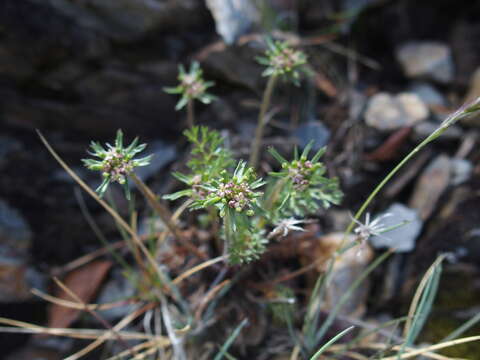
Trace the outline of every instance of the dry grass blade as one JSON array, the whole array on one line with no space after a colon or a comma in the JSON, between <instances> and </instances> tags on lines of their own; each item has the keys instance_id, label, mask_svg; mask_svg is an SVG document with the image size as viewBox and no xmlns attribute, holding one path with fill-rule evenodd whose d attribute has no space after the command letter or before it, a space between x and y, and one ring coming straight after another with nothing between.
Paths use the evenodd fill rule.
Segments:
<instances>
[{"instance_id":1,"label":"dry grass blade","mask_svg":"<svg viewBox=\"0 0 480 360\"><path fill-rule=\"evenodd\" d=\"M443 260L445 256L439 256L433 264L429 268L423 277L418 287L412 300L412 302L408 312L407 319L403 333L404 338L405 336L406 338L411 328L412 323L414 319L415 314L422 295L428 282L436 268Z\"/></svg>"},{"instance_id":2,"label":"dry grass blade","mask_svg":"<svg viewBox=\"0 0 480 360\"><path fill-rule=\"evenodd\" d=\"M152 341L147 341L132 347L131 346L131 350L135 351L139 355L141 350L146 349L150 350L153 346L155 346L159 344L157 340L150 340ZM120 360L130 355L130 350L126 350L104 360ZM157 350L156 346L154 350ZM159 345L162 346L162 344Z\"/></svg>"},{"instance_id":3,"label":"dry grass blade","mask_svg":"<svg viewBox=\"0 0 480 360\"><path fill-rule=\"evenodd\" d=\"M135 243L140 249L148 261L159 277L159 278L163 280L164 276L161 272L156 262L143 243L137 234L119 214L93 191L59 156L40 132L41 131L36 130L41 140L51 154L69 175L92 197L105 209L126 232L131 236Z\"/></svg>"},{"instance_id":4,"label":"dry grass blade","mask_svg":"<svg viewBox=\"0 0 480 360\"><path fill-rule=\"evenodd\" d=\"M195 313L195 319L200 322L201 316L206 306L217 293L225 286L229 284L230 284L231 280L227 279L222 282L214 287L203 297L201 302L196 312Z\"/></svg>"},{"instance_id":5,"label":"dry grass blade","mask_svg":"<svg viewBox=\"0 0 480 360\"><path fill-rule=\"evenodd\" d=\"M221 256L209 260L197 265L186 271L177 277L171 282L176 285L178 284L185 279L191 276L197 272L203 270L203 269L221 261L225 260L226 258L225 256Z\"/></svg>"},{"instance_id":6,"label":"dry grass blade","mask_svg":"<svg viewBox=\"0 0 480 360\"><path fill-rule=\"evenodd\" d=\"M45 293L35 288L30 291L35 295L46 301L62 306L75 309L82 310L90 310L94 311L103 310L107 310L118 307L130 305L133 302L127 301L120 301L112 303L96 304L80 304L76 302L71 301L62 299Z\"/></svg>"},{"instance_id":7,"label":"dry grass blade","mask_svg":"<svg viewBox=\"0 0 480 360\"><path fill-rule=\"evenodd\" d=\"M94 341L87 346L76 353L71 355L63 360L76 360L84 356L98 347L104 343L108 338L112 338L112 331L107 331L99 337ZM130 323L136 318L154 306L155 304L152 303L145 306L140 309L138 309L124 318L117 324L113 328L114 331L119 331ZM169 339L161 338L164 342L165 346L168 346L170 343Z\"/></svg>"}]
</instances>

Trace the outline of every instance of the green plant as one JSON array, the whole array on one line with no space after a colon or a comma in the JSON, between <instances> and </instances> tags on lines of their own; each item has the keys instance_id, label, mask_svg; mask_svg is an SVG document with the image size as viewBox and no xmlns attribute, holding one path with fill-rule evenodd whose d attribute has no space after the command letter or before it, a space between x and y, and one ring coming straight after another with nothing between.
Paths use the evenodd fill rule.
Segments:
<instances>
[{"instance_id":1,"label":"green plant","mask_svg":"<svg viewBox=\"0 0 480 360\"><path fill-rule=\"evenodd\" d=\"M284 234L291 230L301 229L297 225L304 221L292 219L293 215L301 217L313 214L322 206L329 207L331 203L338 204L342 196L337 180L325 177L325 168L319 160L324 151L323 149L315 154L311 160L307 160L312 144L308 144L300 157L296 150L294 158L290 163L272 148L271 152L282 165L282 171L270 173L268 180L264 181L256 176L254 169L241 160L233 167L234 161L230 152L222 146L223 141L218 133L205 127L195 127L184 132L192 145L192 158L187 164L191 171L191 174L174 173L175 177L186 184L188 188L163 197L172 201L182 197L189 197L191 210L207 209L215 211L223 221L222 233L225 240L225 249L232 264L249 262L259 257L265 250L265 246L270 238ZM270 184L267 196L258 190L267 182ZM267 234L268 227L276 227Z\"/></svg>"},{"instance_id":2,"label":"green plant","mask_svg":"<svg viewBox=\"0 0 480 360\"><path fill-rule=\"evenodd\" d=\"M176 105L176 110L180 110L186 106L187 106L187 122L190 129L194 124L194 108L193 101L197 100L205 104L210 104L216 97L206 91L215 84L211 81L205 81L203 78L203 71L197 61L192 62L188 73L182 65L179 66L179 72L178 79L180 83L175 87L168 87L164 88L164 91L170 94L175 94L182 95Z\"/></svg>"},{"instance_id":3,"label":"green plant","mask_svg":"<svg viewBox=\"0 0 480 360\"><path fill-rule=\"evenodd\" d=\"M128 177L132 174L135 167L146 166L150 164L151 155L137 159L133 158L145 149L146 144L138 144L138 138L135 138L129 146L124 147L123 140L123 133L118 129L115 141L114 146L107 143L105 149L97 142L92 141L90 146L92 150L89 154L100 159L82 159L85 166L89 169L94 171L98 171L102 173L103 181L96 190L100 197L103 197L111 182L117 182L123 186L127 199L130 199L130 190L128 181Z\"/></svg>"},{"instance_id":4,"label":"green plant","mask_svg":"<svg viewBox=\"0 0 480 360\"><path fill-rule=\"evenodd\" d=\"M267 49L264 57L257 57L257 61L261 64L267 66L262 75L269 78L265 89L263 95L254 138L251 149L249 163L253 168L257 167L264 129L267 122L267 113L278 78L291 82L298 86L300 83L300 74L305 71L304 65L307 63L307 57L303 52L294 49L286 42L274 41L268 36L266 40Z\"/></svg>"}]
</instances>

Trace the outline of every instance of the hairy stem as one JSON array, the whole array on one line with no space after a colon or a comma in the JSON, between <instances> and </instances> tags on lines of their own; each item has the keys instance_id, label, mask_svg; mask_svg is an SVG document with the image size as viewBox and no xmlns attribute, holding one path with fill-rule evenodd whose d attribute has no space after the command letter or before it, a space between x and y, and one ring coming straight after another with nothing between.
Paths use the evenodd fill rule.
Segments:
<instances>
[{"instance_id":1,"label":"hairy stem","mask_svg":"<svg viewBox=\"0 0 480 360\"><path fill-rule=\"evenodd\" d=\"M252 144L249 162L249 165L254 168L256 168L258 163L259 158L259 154L262 143L263 134L267 119L266 114L270 104L273 92L277 80L277 76L271 76L268 81L264 92L256 129L255 134L254 140Z\"/></svg>"}]
</instances>

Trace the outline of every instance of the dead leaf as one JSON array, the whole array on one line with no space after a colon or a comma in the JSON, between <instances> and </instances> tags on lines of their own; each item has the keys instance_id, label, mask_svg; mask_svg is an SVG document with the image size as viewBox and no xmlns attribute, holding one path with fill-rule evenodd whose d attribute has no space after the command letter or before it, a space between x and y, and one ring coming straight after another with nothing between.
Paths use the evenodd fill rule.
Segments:
<instances>
[{"instance_id":1,"label":"dead leaf","mask_svg":"<svg viewBox=\"0 0 480 360\"><path fill-rule=\"evenodd\" d=\"M78 296L84 303L90 303L99 288L112 265L112 262L107 260L99 260L91 263L70 272L63 280L64 285ZM55 304L51 304L48 310L48 327L68 328L80 315L80 310L69 308ZM77 301L56 286L54 295L59 298L71 301Z\"/></svg>"}]
</instances>

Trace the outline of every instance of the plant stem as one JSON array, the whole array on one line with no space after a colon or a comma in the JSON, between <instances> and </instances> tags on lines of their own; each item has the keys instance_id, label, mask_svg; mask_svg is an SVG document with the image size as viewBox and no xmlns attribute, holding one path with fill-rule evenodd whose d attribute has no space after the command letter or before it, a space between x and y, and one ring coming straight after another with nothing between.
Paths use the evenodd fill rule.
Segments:
<instances>
[{"instance_id":1,"label":"plant stem","mask_svg":"<svg viewBox=\"0 0 480 360\"><path fill-rule=\"evenodd\" d=\"M168 208L159 201L155 195L151 190L136 174L132 172L130 176L149 203L161 219L177 240L181 240L182 237L178 228L172 221L172 215Z\"/></svg>"},{"instance_id":2,"label":"plant stem","mask_svg":"<svg viewBox=\"0 0 480 360\"><path fill-rule=\"evenodd\" d=\"M249 165L255 169L257 167L264 129L266 122L266 116L265 116L270 105L271 100L274 88L277 80L277 76L271 76L268 81L265 90L263 94L262 102L258 119L254 140L252 144L249 162Z\"/></svg>"},{"instance_id":3,"label":"plant stem","mask_svg":"<svg viewBox=\"0 0 480 360\"><path fill-rule=\"evenodd\" d=\"M431 142L436 139L452 125L462 118L472 113L480 111L480 97L474 101L463 106L452 114L432 133L418 145L404 158L400 162L376 187L368 197L357 212L347 228L345 232L344 240L353 229L355 222L353 219L358 220L371 202L392 177L417 153L424 147Z\"/></svg>"},{"instance_id":4,"label":"plant stem","mask_svg":"<svg viewBox=\"0 0 480 360\"><path fill-rule=\"evenodd\" d=\"M194 103L193 99L189 99L187 103L187 124L189 128L193 128L195 122L194 119L195 118L194 111Z\"/></svg>"}]
</instances>

